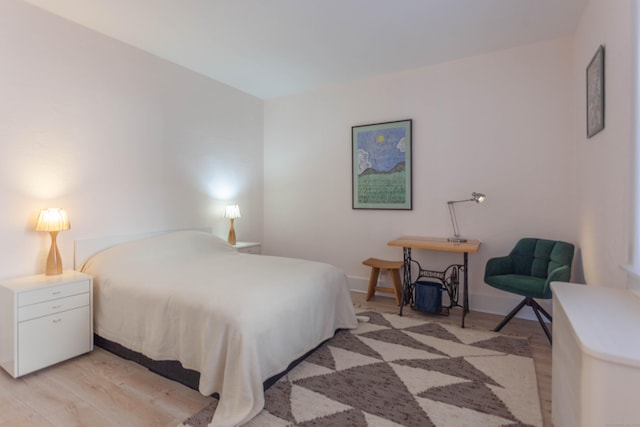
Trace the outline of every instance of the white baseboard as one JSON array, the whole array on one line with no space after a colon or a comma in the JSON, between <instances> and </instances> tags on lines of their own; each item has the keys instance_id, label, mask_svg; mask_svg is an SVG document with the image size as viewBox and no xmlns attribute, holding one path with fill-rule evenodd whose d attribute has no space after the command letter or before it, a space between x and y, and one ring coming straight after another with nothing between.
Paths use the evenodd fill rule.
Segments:
<instances>
[{"instance_id":1,"label":"white baseboard","mask_svg":"<svg viewBox=\"0 0 640 427\"><path fill-rule=\"evenodd\" d=\"M368 288L368 279L361 278L355 277L347 276L348 284L350 290L354 292L366 293ZM379 279L380 283L383 283L382 279Z\"/></svg>"},{"instance_id":2,"label":"white baseboard","mask_svg":"<svg viewBox=\"0 0 640 427\"><path fill-rule=\"evenodd\" d=\"M522 301L523 297L506 293L503 295L491 295L470 293L469 298L470 310L504 316L510 312L516 305ZM348 284L351 291L358 293L366 293L368 288L368 279L348 276ZM519 318L538 321L536 315L530 307L525 307L515 316ZM536 300L540 305L552 315L552 307L551 300ZM380 286L390 287L392 286L389 280L381 275L379 282ZM376 294L384 297L393 298L393 295L381 294Z\"/></svg>"},{"instance_id":3,"label":"white baseboard","mask_svg":"<svg viewBox=\"0 0 640 427\"><path fill-rule=\"evenodd\" d=\"M470 310L505 316L525 298L523 297L506 293L502 295L469 294ZM531 307L523 307L515 317L530 320L538 320ZM551 300L536 300L548 313L552 314L552 307ZM548 323L546 318L542 318Z\"/></svg>"}]
</instances>

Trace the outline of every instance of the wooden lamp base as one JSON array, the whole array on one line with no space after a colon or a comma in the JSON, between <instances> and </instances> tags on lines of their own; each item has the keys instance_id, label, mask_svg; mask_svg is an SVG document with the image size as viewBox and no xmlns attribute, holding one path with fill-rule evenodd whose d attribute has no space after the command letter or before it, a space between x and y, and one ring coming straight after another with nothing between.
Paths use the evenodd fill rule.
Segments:
<instances>
[{"instance_id":1,"label":"wooden lamp base","mask_svg":"<svg viewBox=\"0 0 640 427\"><path fill-rule=\"evenodd\" d=\"M235 245L236 243L236 237L234 227L234 218L230 218L230 228L228 236L228 243L232 245Z\"/></svg>"},{"instance_id":2,"label":"wooden lamp base","mask_svg":"<svg viewBox=\"0 0 640 427\"><path fill-rule=\"evenodd\" d=\"M58 231L50 231L51 237L51 245L47 260L45 275L58 275L62 273L62 261L58 249L56 241Z\"/></svg>"}]
</instances>

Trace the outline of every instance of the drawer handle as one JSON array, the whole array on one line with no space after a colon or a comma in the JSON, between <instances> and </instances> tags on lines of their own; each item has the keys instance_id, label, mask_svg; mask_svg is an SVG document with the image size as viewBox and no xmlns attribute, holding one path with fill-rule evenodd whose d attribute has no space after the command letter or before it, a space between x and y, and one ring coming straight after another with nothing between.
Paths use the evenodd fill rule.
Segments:
<instances>
[{"instance_id":1,"label":"drawer handle","mask_svg":"<svg viewBox=\"0 0 640 427\"><path fill-rule=\"evenodd\" d=\"M62 292L58 290L59 291L54 291L53 290L52 295L58 295Z\"/></svg>"},{"instance_id":2,"label":"drawer handle","mask_svg":"<svg viewBox=\"0 0 640 427\"><path fill-rule=\"evenodd\" d=\"M55 319L54 318L53 323L60 323L62 320L62 318L57 318L59 319Z\"/></svg>"},{"instance_id":3,"label":"drawer handle","mask_svg":"<svg viewBox=\"0 0 640 427\"><path fill-rule=\"evenodd\" d=\"M52 306L52 309L56 310L61 308L63 306L59 305L54 305L56 306Z\"/></svg>"}]
</instances>

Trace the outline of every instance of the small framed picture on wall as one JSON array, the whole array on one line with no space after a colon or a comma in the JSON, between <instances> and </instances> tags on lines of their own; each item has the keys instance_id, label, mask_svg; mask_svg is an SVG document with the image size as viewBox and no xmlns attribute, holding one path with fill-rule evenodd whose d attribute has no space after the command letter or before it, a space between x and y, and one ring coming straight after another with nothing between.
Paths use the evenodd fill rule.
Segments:
<instances>
[{"instance_id":1,"label":"small framed picture on wall","mask_svg":"<svg viewBox=\"0 0 640 427\"><path fill-rule=\"evenodd\" d=\"M590 138L602 130L605 125L604 109L605 95L605 77L604 46L600 45L588 66L586 70L586 93L587 109L586 113L587 125L587 137Z\"/></svg>"}]
</instances>

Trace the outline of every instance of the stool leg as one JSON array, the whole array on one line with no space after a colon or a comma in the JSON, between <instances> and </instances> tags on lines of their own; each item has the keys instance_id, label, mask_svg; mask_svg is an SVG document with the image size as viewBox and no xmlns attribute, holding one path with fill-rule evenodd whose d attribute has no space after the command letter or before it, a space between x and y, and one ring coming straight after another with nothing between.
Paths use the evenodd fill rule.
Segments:
<instances>
[{"instance_id":1,"label":"stool leg","mask_svg":"<svg viewBox=\"0 0 640 427\"><path fill-rule=\"evenodd\" d=\"M395 270L390 270L392 282L394 288L394 292L397 306L398 305L400 305L402 293L402 286L400 277L399 270L393 269Z\"/></svg>"},{"instance_id":2,"label":"stool leg","mask_svg":"<svg viewBox=\"0 0 640 427\"><path fill-rule=\"evenodd\" d=\"M368 301L374 296L375 292L375 288L377 287L377 283L380 269L375 267L372 267L369 283L366 299L366 301Z\"/></svg>"}]
</instances>

